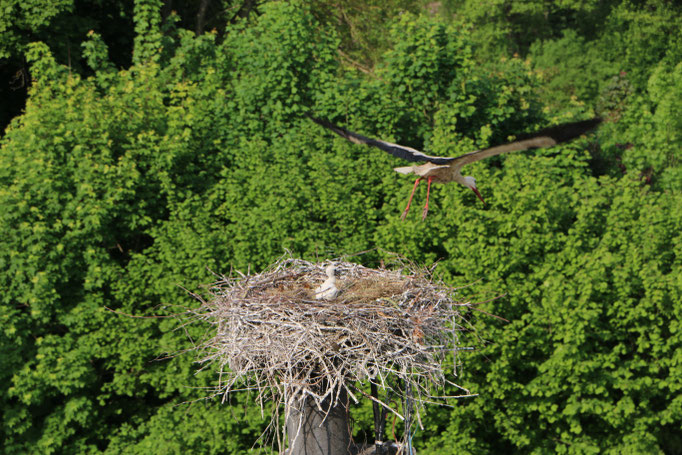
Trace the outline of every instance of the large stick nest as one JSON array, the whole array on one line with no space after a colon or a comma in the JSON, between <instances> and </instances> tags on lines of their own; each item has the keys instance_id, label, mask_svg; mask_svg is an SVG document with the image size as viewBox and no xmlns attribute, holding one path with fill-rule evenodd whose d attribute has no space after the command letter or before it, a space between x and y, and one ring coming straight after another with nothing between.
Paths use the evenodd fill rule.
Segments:
<instances>
[{"instance_id":1,"label":"large stick nest","mask_svg":"<svg viewBox=\"0 0 682 455\"><path fill-rule=\"evenodd\" d=\"M313 399L321 409L324 403L335 403L342 390L357 402L358 384L370 381L386 389L394 388L386 379L393 375L402 379L401 390L408 390L417 407L417 419L421 404L432 399L433 386L440 389L446 382L443 364L448 350L457 351L460 332L464 322L459 310L468 305L454 300L455 289L431 281L430 271L400 262L393 270L368 268L349 262L335 262L339 295L331 301L317 300L313 290L328 278L324 270L331 262L313 263L298 259L284 258L261 274L225 277L212 285L197 314L200 318L215 327L215 333L200 346L200 362L216 365L220 375L217 393L226 395L237 388L258 390L261 404L266 400L285 404L285 413L302 400ZM402 417L399 409L390 410ZM463 396L469 392L462 388Z\"/></svg>"}]
</instances>

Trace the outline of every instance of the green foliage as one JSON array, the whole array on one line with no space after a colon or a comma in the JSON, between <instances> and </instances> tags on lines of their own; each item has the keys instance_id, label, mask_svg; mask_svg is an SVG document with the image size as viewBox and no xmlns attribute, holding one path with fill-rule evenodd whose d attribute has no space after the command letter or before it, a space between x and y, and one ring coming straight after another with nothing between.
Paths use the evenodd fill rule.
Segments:
<instances>
[{"instance_id":1,"label":"green foliage","mask_svg":"<svg viewBox=\"0 0 682 455\"><path fill-rule=\"evenodd\" d=\"M375 64L381 61L383 53L391 47L392 37L387 31L387 27L403 14L407 12L417 14L429 5L429 1L419 0L345 0L341 1L317 0L310 3L313 14L323 23L334 28L341 40L339 48L341 60L353 67L367 71L371 71Z\"/></svg>"},{"instance_id":2,"label":"green foliage","mask_svg":"<svg viewBox=\"0 0 682 455\"><path fill-rule=\"evenodd\" d=\"M84 40L89 30L96 30L117 45L115 53L110 57L119 64L131 61L128 56L133 31L129 26L132 12L128 2L118 1L89 0L81 2L70 0L0 0L0 62L15 68L23 65L21 61L30 43L41 40L47 42L60 63L67 65L74 71L83 70L78 44ZM2 92L8 88L3 84Z\"/></svg>"},{"instance_id":3,"label":"green foliage","mask_svg":"<svg viewBox=\"0 0 682 455\"><path fill-rule=\"evenodd\" d=\"M531 47L529 53L534 64L547 82L543 86L543 97L547 104L559 109L568 104L574 99L587 100L594 100L604 90L603 86L609 78L618 73L623 67L619 61L609 61L604 58L604 50L599 47L592 41L588 41L574 29L567 29L561 38L545 41L536 41ZM591 77L584 77L587 73ZM611 106L602 106L608 108Z\"/></svg>"},{"instance_id":4,"label":"green foliage","mask_svg":"<svg viewBox=\"0 0 682 455\"><path fill-rule=\"evenodd\" d=\"M210 130L230 131L210 118L212 105L223 104L222 80L206 65L192 64L192 75L174 80L181 63L173 61L163 70L153 63L143 64L100 87L98 78L84 81L57 65L43 44L30 51L36 80L26 114L9 130L2 149L1 206L14 208L1 213L2 230L6 233L0 254L2 266L3 373L3 439L5 453L26 453L36 446L41 453L83 452L106 448L109 440L122 437L127 424L137 426L153 418L157 426L143 426L149 432L158 431L159 421L172 428L172 419L155 409L169 399L175 404L201 394L186 387L206 385L211 375L195 377L190 358L174 362L153 360L162 353L178 351L187 340L184 334L172 331L177 326L154 319L131 319L106 310L139 315L169 314L158 305L185 305L189 302L178 284L192 289L211 279L209 270L220 256L209 236L196 238L193 224L186 225L183 216L193 194L200 193L217 178L220 155L215 153L219 138L211 138ZM177 52L208 58L207 37L185 42ZM249 447L259 432L256 428L245 447ZM226 426L216 414L213 424Z\"/></svg>"},{"instance_id":5,"label":"green foliage","mask_svg":"<svg viewBox=\"0 0 682 455\"><path fill-rule=\"evenodd\" d=\"M130 64L130 50L132 46L133 30L131 26L132 1L88 0L75 2L71 0L0 0L0 137L4 134L5 128L14 116L19 115L23 110L31 81L31 76L27 62L30 43L40 41L47 43L57 62L69 67L70 71L82 74L87 71L85 63L81 57L80 44L86 37L89 31L96 30L100 36L113 47L109 57L115 66Z\"/></svg>"},{"instance_id":6,"label":"green foliage","mask_svg":"<svg viewBox=\"0 0 682 455\"><path fill-rule=\"evenodd\" d=\"M678 345L681 341L676 321L680 312L678 297L682 291L679 248L682 216L680 195L651 194L630 179L615 180L580 176L573 182L565 181L565 170L547 181L547 167L536 160L529 166L511 158L504 164L508 173L499 184L514 196L495 195L495 218L486 217L486 230L494 230L494 235L457 231L455 239L446 244L449 259L442 264L450 273L463 274L466 281L485 275L487 281L504 283L510 295L484 308L512 321L508 324L482 324L481 335L492 341L479 353L466 359L465 385L484 392L483 397L463 402L450 413L444 434L427 442L434 453L495 453L517 451L545 453L648 453L673 450L676 443L670 437L677 421L680 370ZM547 201L541 189L553 196ZM476 226L477 218L468 221Z\"/></svg>"},{"instance_id":7,"label":"green foliage","mask_svg":"<svg viewBox=\"0 0 682 455\"><path fill-rule=\"evenodd\" d=\"M668 2L657 0L653 0L637 6L624 2L614 9L607 19L606 26L598 44L603 49L603 55L611 61L614 61L621 65L621 70L626 71L636 87L641 90L645 89L648 80L656 66L662 60L671 65L678 63L682 58L682 34L679 27L674 25L682 20L682 12L679 8L675 8Z\"/></svg>"},{"instance_id":8,"label":"green foliage","mask_svg":"<svg viewBox=\"0 0 682 455\"><path fill-rule=\"evenodd\" d=\"M135 23L135 50L133 62L139 64L151 60L156 60L160 55L158 51L161 46L162 35L161 32L161 18L159 11L162 5L162 0L136 0L134 17Z\"/></svg>"},{"instance_id":9,"label":"green foliage","mask_svg":"<svg viewBox=\"0 0 682 455\"><path fill-rule=\"evenodd\" d=\"M619 0L605 1L591 0L548 2L537 0L518 2L510 0L490 0L482 8L480 2L469 0L450 0L445 2L449 11L475 25L473 32L474 40L481 45L485 54L491 56L519 53L525 54L535 40L551 40L560 38L564 29L575 29L579 34L591 36L599 31L605 16Z\"/></svg>"},{"instance_id":10,"label":"green foliage","mask_svg":"<svg viewBox=\"0 0 682 455\"><path fill-rule=\"evenodd\" d=\"M240 26L231 31L225 43L225 50L232 58L234 101L243 118L245 128L253 129L256 121L267 129L281 130L283 122L293 115L300 115L310 103L309 96L315 86L326 83L331 79L330 70L335 68L334 51L336 40L323 31L307 8L296 3L286 5L271 3L263 6L264 14L253 27Z\"/></svg>"},{"instance_id":11,"label":"green foliage","mask_svg":"<svg viewBox=\"0 0 682 455\"><path fill-rule=\"evenodd\" d=\"M89 34L82 47L93 76L79 76L42 42L25 48L34 81L25 113L12 123L0 147L0 322L0 374L1 450L5 453L246 453L266 426L250 396L236 393L228 404L201 400L216 379L210 370L198 372L190 356L167 357L204 335L205 327L181 326L171 315L194 303L181 287L193 290L213 279L211 271L262 269L287 249L306 258L338 256L376 248L401 253L420 263L439 261L439 277L453 284L479 283L461 296L477 299L497 291L508 296L479 307L509 320L509 324L472 312L473 325L484 341L479 352L463 357L464 375L456 380L481 395L429 413L415 443L424 453L673 453L680 450L680 321L682 226L679 162L682 70L673 45L663 52L655 30L666 30L656 9L651 17L633 7L601 8L601 2L562 2L550 8L551 25L564 13L593 19L573 32L540 27L543 44L531 48L546 65L562 65L549 81L518 57L477 62L484 36L462 24L403 13L382 39L394 43L371 75L339 69L335 50L344 39L321 25L316 8L297 2L270 2L258 6L258 15L228 26L222 43L217 32L195 36L177 16L161 16L162 1L136 1L134 66L118 71L110 41L98 31ZM413 212L404 223L397 219L413 182L390 171L398 162L387 154L337 138L304 117L308 110L360 132L442 154L455 154L507 140L511 135L590 114L588 107L570 96L599 96L613 119L588 141L492 159L467 166L466 172L476 177L488 205L482 206L471 192L454 185L432 187L429 219L422 223ZM582 77L569 91L560 79L572 66L597 72L590 43L597 38L594 17L608 17L615 23L650 24L652 32L632 51L628 66L642 60L646 43L661 51L635 74L599 72L606 85ZM542 4L513 5L514 33L542 22ZM370 434L369 404L358 409L355 435ZM571 105L546 109L538 99L558 91ZM374 251L357 259L375 264L384 254ZM500 18L508 3L496 2L491 17ZM597 154L604 157L604 172L594 172ZM415 196L415 206L426 197L422 187Z\"/></svg>"},{"instance_id":12,"label":"green foliage","mask_svg":"<svg viewBox=\"0 0 682 455\"><path fill-rule=\"evenodd\" d=\"M1 0L0 5L0 10L3 14L0 23L0 59L6 59L17 53L19 48L27 44L26 39L22 34L37 32L49 25L56 16L73 11L73 0L61 0L57 1L43 0L22 1L14 0Z\"/></svg>"},{"instance_id":13,"label":"green foliage","mask_svg":"<svg viewBox=\"0 0 682 455\"><path fill-rule=\"evenodd\" d=\"M621 133L619 140L628 143L622 154L622 164L629 173L640 176L643 180L654 184L657 188L679 192L682 188L682 153L680 152L682 144L682 122L679 117L682 112L682 63L673 66L662 62L655 69L649 81L647 92L632 100L619 125Z\"/></svg>"},{"instance_id":14,"label":"green foliage","mask_svg":"<svg viewBox=\"0 0 682 455\"><path fill-rule=\"evenodd\" d=\"M474 24L473 38L479 47L478 59L483 60L495 59L502 55L517 53L530 58L534 66L543 76L541 95L543 102L554 109L559 109L574 97L593 105L608 87L612 78L625 71L635 91L644 91L652 70L662 60L672 66L682 59L682 37L679 26L681 12L679 6L660 0L633 2L619 0L599 1L574 1L548 2L538 1L514 2L507 0L488 1L485 9L480 7L480 2L465 0L454 0L448 3L451 12Z\"/></svg>"}]
</instances>

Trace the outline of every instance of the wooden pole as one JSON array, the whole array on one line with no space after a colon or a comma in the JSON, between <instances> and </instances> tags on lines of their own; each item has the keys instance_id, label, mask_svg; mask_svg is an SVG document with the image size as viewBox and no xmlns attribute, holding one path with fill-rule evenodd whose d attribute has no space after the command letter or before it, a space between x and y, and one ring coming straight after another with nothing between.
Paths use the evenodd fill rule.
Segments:
<instances>
[{"instance_id":1,"label":"wooden pole","mask_svg":"<svg viewBox=\"0 0 682 455\"><path fill-rule=\"evenodd\" d=\"M309 398L305 400L298 409L292 409L286 421L286 425L289 442L289 448L284 454L289 455L347 455L357 453L350 439L348 412L348 397L345 392L341 392L337 404L329 410L331 398L322 403L322 411L318 408L313 399Z\"/></svg>"}]
</instances>

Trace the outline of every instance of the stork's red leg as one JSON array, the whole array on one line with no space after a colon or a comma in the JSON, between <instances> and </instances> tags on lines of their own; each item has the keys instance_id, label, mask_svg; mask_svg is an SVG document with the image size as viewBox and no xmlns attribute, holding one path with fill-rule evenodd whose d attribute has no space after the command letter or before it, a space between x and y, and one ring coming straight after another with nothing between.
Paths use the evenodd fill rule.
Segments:
<instances>
[{"instance_id":1,"label":"stork's red leg","mask_svg":"<svg viewBox=\"0 0 682 455\"><path fill-rule=\"evenodd\" d=\"M408 203L404 211L401 216L401 220L405 220L406 217L410 208L414 193L419 183L422 179L420 176L419 178L417 178L415 182L412 190L408 200Z\"/></svg>"},{"instance_id":2,"label":"stork's red leg","mask_svg":"<svg viewBox=\"0 0 682 455\"><path fill-rule=\"evenodd\" d=\"M422 219L423 221L426 218L428 211L429 200L430 188L433 177L428 177L427 180L427 188L426 203L423 210Z\"/></svg>"}]
</instances>

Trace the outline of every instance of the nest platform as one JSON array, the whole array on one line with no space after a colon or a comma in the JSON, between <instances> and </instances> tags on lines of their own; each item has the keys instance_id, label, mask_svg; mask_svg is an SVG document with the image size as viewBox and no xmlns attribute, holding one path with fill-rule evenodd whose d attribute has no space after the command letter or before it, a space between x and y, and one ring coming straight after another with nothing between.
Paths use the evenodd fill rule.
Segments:
<instances>
[{"instance_id":1,"label":"nest platform","mask_svg":"<svg viewBox=\"0 0 682 455\"><path fill-rule=\"evenodd\" d=\"M456 289L433 281L429 270L397 260L390 268L373 269L349 262L333 262L337 278L338 296L330 301L315 299L314 289L327 279L325 270L332 262L315 263L285 257L260 274L223 277L208 288L208 292L195 316L214 327L210 335L199 347L199 362L217 369L220 377L215 393L225 396L233 390L256 390L262 407L268 401L283 405L287 416L291 407L306 400L314 400L318 407L335 405L340 394L346 393L356 403L364 385L370 382L384 389L404 394L407 390L416 405L417 420L423 404L434 400L433 390L441 389L446 384L444 361L448 352L457 352L465 321L461 313L470 304L454 300ZM401 410L372 398L403 419ZM459 388L462 394L450 398L470 395L468 390ZM396 376L400 381L388 381Z\"/></svg>"}]
</instances>

